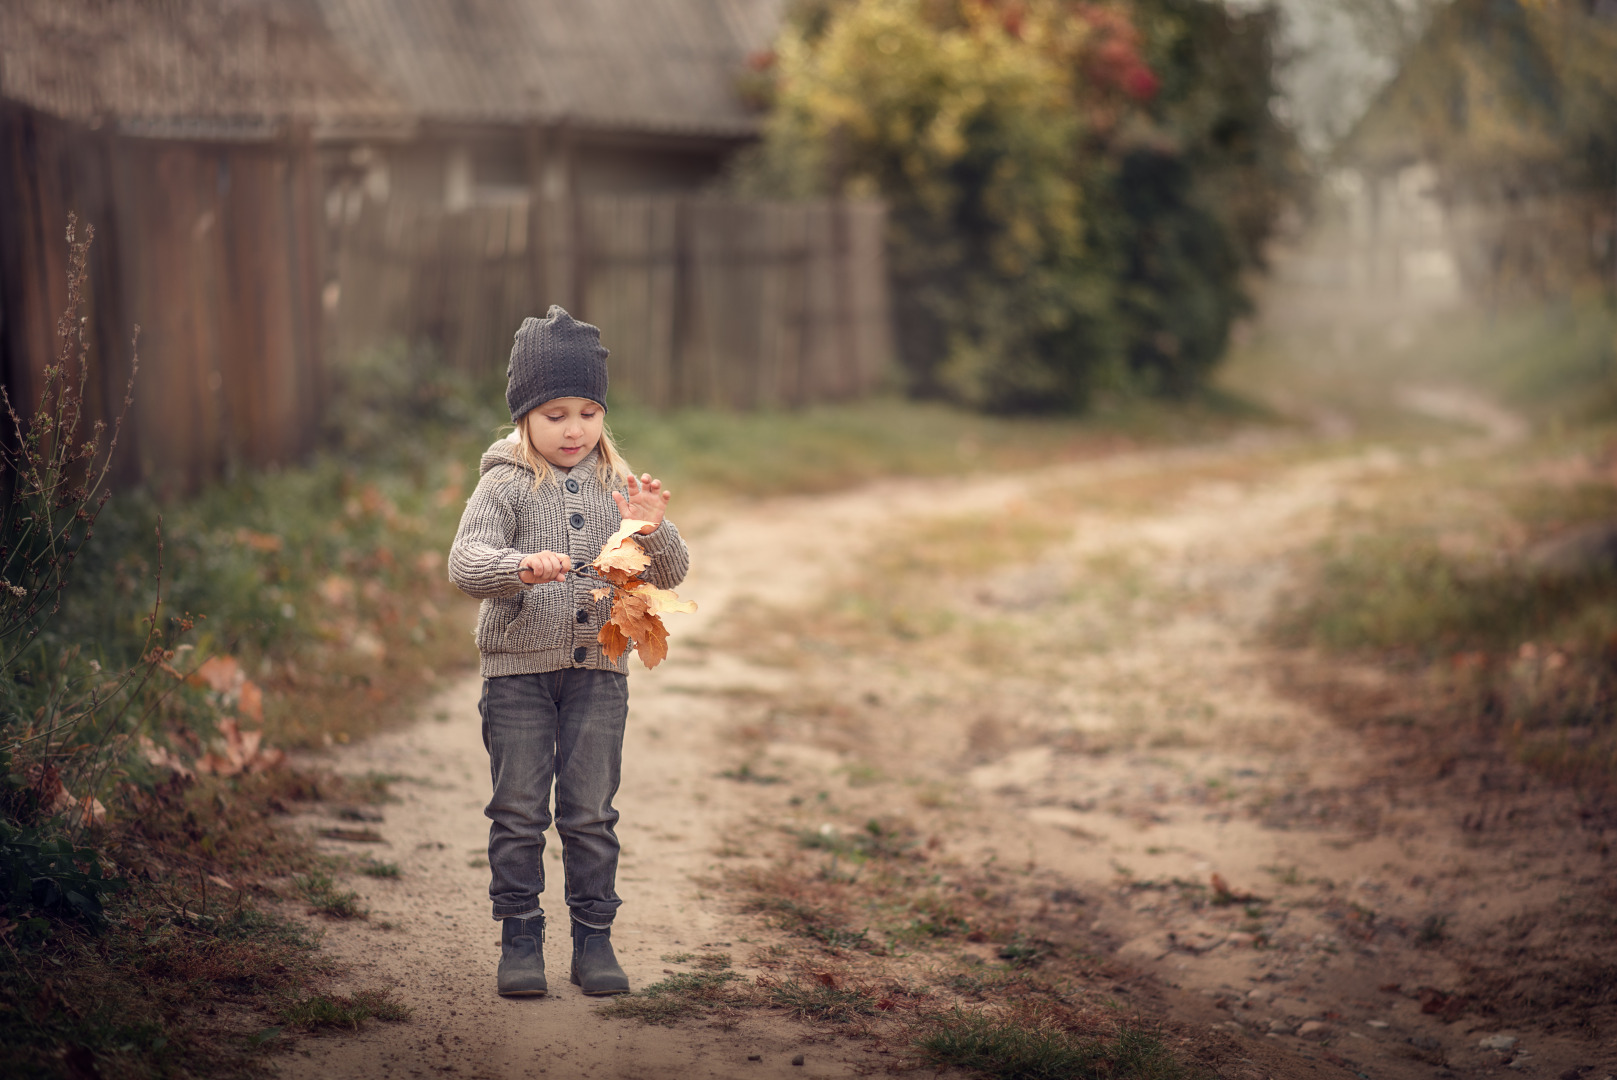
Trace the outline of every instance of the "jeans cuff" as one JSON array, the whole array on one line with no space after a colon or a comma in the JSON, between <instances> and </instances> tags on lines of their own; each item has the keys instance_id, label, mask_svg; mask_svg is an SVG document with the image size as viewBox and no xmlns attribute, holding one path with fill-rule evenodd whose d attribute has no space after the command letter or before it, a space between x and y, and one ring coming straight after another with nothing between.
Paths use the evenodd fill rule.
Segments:
<instances>
[{"instance_id":1,"label":"jeans cuff","mask_svg":"<svg viewBox=\"0 0 1617 1080\"><path fill-rule=\"evenodd\" d=\"M606 923L596 923L590 922L582 918L575 912L571 916L572 921L577 924L593 930L610 930L612 923L612 918L608 917ZM601 916L593 916L597 919Z\"/></svg>"},{"instance_id":2,"label":"jeans cuff","mask_svg":"<svg viewBox=\"0 0 1617 1080\"><path fill-rule=\"evenodd\" d=\"M507 918L530 919L544 916L542 907L535 907L524 913L502 913L496 910L492 916L495 921L502 921Z\"/></svg>"}]
</instances>

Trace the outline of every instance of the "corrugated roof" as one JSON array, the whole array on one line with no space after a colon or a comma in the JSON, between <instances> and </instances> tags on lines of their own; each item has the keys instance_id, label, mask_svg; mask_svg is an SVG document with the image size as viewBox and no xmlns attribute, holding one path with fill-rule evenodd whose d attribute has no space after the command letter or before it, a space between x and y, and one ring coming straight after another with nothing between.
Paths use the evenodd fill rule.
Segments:
<instances>
[{"instance_id":1,"label":"corrugated roof","mask_svg":"<svg viewBox=\"0 0 1617 1080\"><path fill-rule=\"evenodd\" d=\"M404 119L405 111L392 91L371 79L333 39L314 0L8 0L0 6L0 94L60 117L83 121L111 120L130 132L192 131L194 137L264 137L289 120L302 120L315 125L392 124Z\"/></svg>"},{"instance_id":2,"label":"corrugated roof","mask_svg":"<svg viewBox=\"0 0 1617 1080\"><path fill-rule=\"evenodd\" d=\"M736 135L755 132L759 118L742 103L735 86L750 55L768 46L780 24L784 0L318 0L332 32L423 119L456 122L570 121L579 127Z\"/></svg>"}]
</instances>

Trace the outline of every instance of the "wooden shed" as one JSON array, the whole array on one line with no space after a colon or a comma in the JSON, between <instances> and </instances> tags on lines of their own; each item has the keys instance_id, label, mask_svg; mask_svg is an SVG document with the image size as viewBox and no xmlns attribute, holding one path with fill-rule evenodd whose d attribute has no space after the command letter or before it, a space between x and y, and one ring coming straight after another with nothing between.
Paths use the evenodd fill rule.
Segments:
<instances>
[{"instance_id":1,"label":"wooden shed","mask_svg":"<svg viewBox=\"0 0 1617 1080\"><path fill-rule=\"evenodd\" d=\"M119 464L125 481L144 478L160 490L185 490L240 465L265 466L295 459L315 432L321 387L316 141L398 130L404 112L336 48L315 9L303 3L224 5L214 0L50 2L0 4L0 375L18 408L38 397L38 375L53 353L55 322L65 299L66 219L70 212L95 229L89 289L93 373L91 415L115 413L127 381L132 327L139 324L142 364Z\"/></svg>"}]
</instances>

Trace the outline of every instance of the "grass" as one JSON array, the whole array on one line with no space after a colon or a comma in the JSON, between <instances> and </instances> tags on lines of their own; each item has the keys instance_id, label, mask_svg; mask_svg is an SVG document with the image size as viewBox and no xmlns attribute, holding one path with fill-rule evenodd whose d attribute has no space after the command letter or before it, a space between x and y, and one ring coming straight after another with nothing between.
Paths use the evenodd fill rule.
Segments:
<instances>
[{"instance_id":1,"label":"grass","mask_svg":"<svg viewBox=\"0 0 1617 1080\"><path fill-rule=\"evenodd\" d=\"M621 1019L635 1019L647 1024L672 1025L682 1020L707 1013L717 1006L733 1005L748 999L737 984L742 982L741 976L733 970L679 973L634 993L616 998L598 1010L598 1014Z\"/></svg>"},{"instance_id":2,"label":"grass","mask_svg":"<svg viewBox=\"0 0 1617 1080\"><path fill-rule=\"evenodd\" d=\"M187 785L171 781L125 790L122 818L94 838L128 884L108 905L108 920L100 931L79 918L37 919L31 925L0 920L0 1069L7 1076L258 1076L264 1073L263 1050L285 1002L316 998L337 969L319 953L319 935L278 913L272 901L287 880L323 877L315 856L296 835L279 829L269 807L324 795L351 801L356 792L338 778L283 771L231 779L202 777Z\"/></svg>"},{"instance_id":3,"label":"grass","mask_svg":"<svg viewBox=\"0 0 1617 1080\"><path fill-rule=\"evenodd\" d=\"M382 879L398 879L401 875L401 870L398 864L393 862L379 861L367 858L360 861L359 872L366 876Z\"/></svg>"},{"instance_id":4,"label":"grass","mask_svg":"<svg viewBox=\"0 0 1617 1080\"><path fill-rule=\"evenodd\" d=\"M283 1025L309 1031L325 1028L339 1028L358 1031L365 1020L375 1019L394 1023L408 1021L412 1010L394 999L388 990L360 990L351 995L316 994L287 1000L276 1009L276 1016Z\"/></svg>"},{"instance_id":5,"label":"grass","mask_svg":"<svg viewBox=\"0 0 1617 1080\"><path fill-rule=\"evenodd\" d=\"M292 885L297 894L308 902L315 912L336 919L368 918L368 911L359 902L359 897L356 892L339 889L330 875L319 870L292 878Z\"/></svg>"},{"instance_id":6,"label":"grass","mask_svg":"<svg viewBox=\"0 0 1617 1080\"><path fill-rule=\"evenodd\" d=\"M1153 1032L1124 1025L1109 1038L1083 1037L1066 1030L1050 1013L1024 1009L1005 1017L977 1011L958 1009L937 1017L930 1029L916 1039L915 1044L934 1065L964 1068L1000 1080L1180 1080L1188 1073Z\"/></svg>"},{"instance_id":7,"label":"grass","mask_svg":"<svg viewBox=\"0 0 1617 1080\"><path fill-rule=\"evenodd\" d=\"M700 409L654 415L627 402L614 402L610 423L635 468L653 471L674 489L704 500L792 493L821 493L854 486L882 476L934 476L1034 466L1111 451L1127 445L1181 442L1214 437L1265 415L1243 401L1216 392L1182 403L1129 401L1102 408L1084 418L1001 417L938 403L916 402L894 397L812 407L796 411L741 414Z\"/></svg>"},{"instance_id":8,"label":"grass","mask_svg":"<svg viewBox=\"0 0 1617 1080\"><path fill-rule=\"evenodd\" d=\"M875 1015L880 998L877 993L866 987L837 984L835 979L827 976L807 982L792 978L773 983L767 987L768 1002L773 1006L784 1009L795 1019L821 1022L844 1023L862 1016Z\"/></svg>"},{"instance_id":9,"label":"grass","mask_svg":"<svg viewBox=\"0 0 1617 1080\"><path fill-rule=\"evenodd\" d=\"M1423 716L1427 725L1485 729L1527 765L1558 780L1611 789L1617 782L1617 571L1591 564L1581 572L1540 570L1527 555L1533 543L1588 524L1617 520L1617 485L1584 479L1546 483L1545 471L1601 451L1599 437L1582 436L1568 440L1543 440L1499 457L1423 472L1377 484L1374 511L1342 513L1337 530L1302 562L1302 586L1273 622L1272 637L1281 644L1356 655L1420 677L1422 699L1377 712L1386 724Z\"/></svg>"}]
</instances>

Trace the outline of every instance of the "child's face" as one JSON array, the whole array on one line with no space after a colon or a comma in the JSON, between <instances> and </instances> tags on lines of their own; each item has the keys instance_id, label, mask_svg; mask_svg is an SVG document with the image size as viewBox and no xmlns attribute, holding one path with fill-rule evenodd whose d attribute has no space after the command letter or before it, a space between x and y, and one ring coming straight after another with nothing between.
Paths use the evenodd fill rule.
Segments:
<instances>
[{"instance_id":1,"label":"child's face","mask_svg":"<svg viewBox=\"0 0 1617 1080\"><path fill-rule=\"evenodd\" d=\"M602 437L605 409L599 404L586 398L568 397L550 400L532 410L524 417L530 442L538 453L553 465L562 468L570 468L589 455Z\"/></svg>"}]
</instances>

